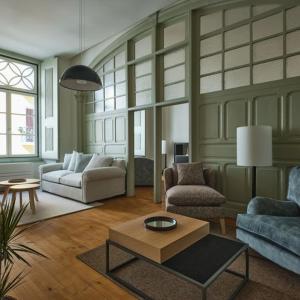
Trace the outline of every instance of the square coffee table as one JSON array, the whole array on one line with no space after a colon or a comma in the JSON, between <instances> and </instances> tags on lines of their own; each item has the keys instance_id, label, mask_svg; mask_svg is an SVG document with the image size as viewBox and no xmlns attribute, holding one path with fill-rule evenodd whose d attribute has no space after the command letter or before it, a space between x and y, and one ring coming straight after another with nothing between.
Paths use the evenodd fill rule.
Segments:
<instances>
[{"instance_id":1,"label":"square coffee table","mask_svg":"<svg viewBox=\"0 0 300 300\"><path fill-rule=\"evenodd\" d=\"M106 242L106 274L113 279L144 299L153 299L147 295L136 287L114 274L115 271L137 259L145 261L167 272L174 274L182 279L199 287L202 292L202 300L206 300L208 288L224 271L243 279L234 292L230 295L229 299L233 299L248 280L249 276L249 269L248 246L242 242L211 234L209 234L209 223L199 220L179 215L161 211L132 220L109 228L109 238ZM152 231L145 228L143 223L146 218L159 215L172 217L176 219L178 224L174 230L163 232ZM133 256L133 258L113 268L110 268L109 260L110 250L110 245L116 247ZM245 253L245 271L243 274L227 269L242 253Z\"/></svg>"}]
</instances>

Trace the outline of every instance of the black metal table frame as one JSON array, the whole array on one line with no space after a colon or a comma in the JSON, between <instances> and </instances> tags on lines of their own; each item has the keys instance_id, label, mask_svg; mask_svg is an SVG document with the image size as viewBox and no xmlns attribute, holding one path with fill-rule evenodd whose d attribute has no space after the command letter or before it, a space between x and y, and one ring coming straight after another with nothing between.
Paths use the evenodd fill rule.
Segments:
<instances>
[{"instance_id":1,"label":"black metal table frame","mask_svg":"<svg viewBox=\"0 0 300 300\"><path fill-rule=\"evenodd\" d=\"M135 260L140 259L149 263L165 271L175 275L184 280L195 285L201 289L202 293L202 300L207 300L207 289L223 272L227 272L238 277L243 278L242 282L241 282L227 300L231 300L235 298L239 292L249 279L249 258L248 247L246 244L238 251L224 264L203 284L179 272L173 270L148 258L133 251L125 247L114 241L108 239L106 242L106 275L118 283L124 286L131 291L146 300L153 300L153 299L129 283L112 273L121 268ZM133 258L111 269L110 268L109 258L110 254L110 244L120 249L125 252L130 254L134 256ZM245 273L243 274L227 269L244 251L245 255Z\"/></svg>"}]
</instances>

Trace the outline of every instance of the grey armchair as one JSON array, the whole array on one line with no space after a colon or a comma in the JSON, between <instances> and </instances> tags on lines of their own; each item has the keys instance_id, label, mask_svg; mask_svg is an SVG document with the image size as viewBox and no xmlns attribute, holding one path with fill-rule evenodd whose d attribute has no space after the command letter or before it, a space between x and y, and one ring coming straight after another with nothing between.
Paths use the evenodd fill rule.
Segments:
<instances>
[{"instance_id":1,"label":"grey armchair","mask_svg":"<svg viewBox=\"0 0 300 300\"><path fill-rule=\"evenodd\" d=\"M178 185L177 182L178 174L176 168L168 168L164 170L164 180L166 208L167 211L199 219L205 219L218 218L221 226L222 235L226 233L225 221L225 217L229 216L227 210L223 205L226 200L224 196L216 190L216 172L212 169L204 169L204 178L207 185Z\"/></svg>"},{"instance_id":2,"label":"grey armchair","mask_svg":"<svg viewBox=\"0 0 300 300\"><path fill-rule=\"evenodd\" d=\"M237 238L249 244L249 246L262 255L283 267L300 275L300 167L294 167L291 171L289 177L289 184L287 200L283 201L262 197L253 198L249 203L247 209L247 214L239 214L237 218Z\"/></svg>"}]
</instances>

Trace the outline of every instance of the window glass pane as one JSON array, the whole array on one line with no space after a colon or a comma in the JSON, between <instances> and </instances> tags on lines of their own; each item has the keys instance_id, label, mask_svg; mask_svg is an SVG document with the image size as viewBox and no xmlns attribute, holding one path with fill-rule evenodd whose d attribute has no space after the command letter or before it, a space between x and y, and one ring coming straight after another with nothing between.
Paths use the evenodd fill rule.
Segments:
<instances>
[{"instance_id":1,"label":"window glass pane","mask_svg":"<svg viewBox=\"0 0 300 300\"><path fill-rule=\"evenodd\" d=\"M267 40L256 43L253 46L253 61L255 62L283 55L283 38L284 37L281 36L273 38Z\"/></svg>"},{"instance_id":2,"label":"window glass pane","mask_svg":"<svg viewBox=\"0 0 300 300\"><path fill-rule=\"evenodd\" d=\"M200 56L202 56L216 52L221 51L222 49L222 35L220 34L200 41Z\"/></svg>"},{"instance_id":3,"label":"window glass pane","mask_svg":"<svg viewBox=\"0 0 300 300\"><path fill-rule=\"evenodd\" d=\"M288 54L293 53L299 51L300 51L300 30L299 30L292 32L288 34L287 33L286 40L286 50Z\"/></svg>"},{"instance_id":4,"label":"window glass pane","mask_svg":"<svg viewBox=\"0 0 300 300\"><path fill-rule=\"evenodd\" d=\"M208 33L219 29L222 28L222 11L219 11L208 15L202 16L200 18L200 34L203 35Z\"/></svg>"},{"instance_id":5,"label":"window glass pane","mask_svg":"<svg viewBox=\"0 0 300 300\"><path fill-rule=\"evenodd\" d=\"M275 34L279 33L283 31L283 18L282 13L280 13L275 15L253 22L253 40L254 40L266 37Z\"/></svg>"},{"instance_id":6,"label":"window glass pane","mask_svg":"<svg viewBox=\"0 0 300 300\"><path fill-rule=\"evenodd\" d=\"M250 29L249 25L245 25L238 28L225 32L225 48L228 48L240 45L245 43L249 43L250 39Z\"/></svg>"},{"instance_id":7,"label":"window glass pane","mask_svg":"<svg viewBox=\"0 0 300 300\"><path fill-rule=\"evenodd\" d=\"M16 115L12 114L11 117L11 129L13 134L30 134L30 135L34 134L34 122L35 124L34 116L29 114L30 115Z\"/></svg>"},{"instance_id":8,"label":"window glass pane","mask_svg":"<svg viewBox=\"0 0 300 300\"><path fill-rule=\"evenodd\" d=\"M253 68L253 82L254 84L259 83L271 81L278 80L283 78L283 61L281 60L277 60L273 61L256 65Z\"/></svg>"},{"instance_id":9,"label":"window glass pane","mask_svg":"<svg viewBox=\"0 0 300 300\"><path fill-rule=\"evenodd\" d=\"M253 15L255 16L261 14L265 12L273 9L279 7L279 5L275 4L266 4L264 5L259 5L253 6Z\"/></svg>"},{"instance_id":10,"label":"window glass pane","mask_svg":"<svg viewBox=\"0 0 300 300\"><path fill-rule=\"evenodd\" d=\"M230 68L250 63L250 46L247 46L239 48L229 51L225 52L225 68Z\"/></svg>"},{"instance_id":11,"label":"window glass pane","mask_svg":"<svg viewBox=\"0 0 300 300\"><path fill-rule=\"evenodd\" d=\"M120 82L125 81L125 69L122 69L115 72L115 78L116 82Z\"/></svg>"},{"instance_id":12,"label":"window glass pane","mask_svg":"<svg viewBox=\"0 0 300 300\"><path fill-rule=\"evenodd\" d=\"M32 91L36 91L36 66L28 64L15 61L15 60L3 57L0 57L0 86L5 86L16 89L20 89Z\"/></svg>"},{"instance_id":13,"label":"window glass pane","mask_svg":"<svg viewBox=\"0 0 300 300\"><path fill-rule=\"evenodd\" d=\"M2 133L6 133L6 114L2 113L0 113L0 134Z\"/></svg>"},{"instance_id":14,"label":"window glass pane","mask_svg":"<svg viewBox=\"0 0 300 300\"><path fill-rule=\"evenodd\" d=\"M148 55L152 53L152 37L150 36L148 36L136 42L135 43L135 59Z\"/></svg>"},{"instance_id":15,"label":"window glass pane","mask_svg":"<svg viewBox=\"0 0 300 300\"><path fill-rule=\"evenodd\" d=\"M206 93L216 91L218 91L222 89L222 75L220 74L216 74L208 76L207 76L200 78L200 93Z\"/></svg>"},{"instance_id":16,"label":"window glass pane","mask_svg":"<svg viewBox=\"0 0 300 300\"><path fill-rule=\"evenodd\" d=\"M6 112L6 93L4 92L0 92L0 112Z\"/></svg>"},{"instance_id":17,"label":"window glass pane","mask_svg":"<svg viewBox=\"0 0 300 300\"><path fill-rule=\"evenodd\" d=\"M105 100L105 111L110 111L114 110L114 99L109 99L111 100Z\"/></svg>"},{"instance_id":18,"label":"window glass pane","mask_svg":"<svg viewBox=\"0 0 300 300\"><path fill-rule=\"evenodd\" d=\"M35 152L35 137L31 135L12 135L11 137L11 141L12 155L33 155Z\"/></svg>"},{"instance_id":19,"label":"window glass pane","mask_svg":"<svg viewBox=\"0 0 300 300\"><path fill-rule=\"evenodd\" d=\"M114 73L109 73L111 74L107 74L104 76L104 80L105 86L108 86L114 84Z\"/></svg>"},{"instance_id":20,"label":"window glass pane","mask_svg":"<svg viewBox=\"0 0 300 300\"><path fill-rule=\"evenodd\" d=\"M95 102L95 110L96 114L98 112L103 112L104 110L104 101L99 101L101 102Z\"/></svg>"},{"instance_id":21,"label":"window glass pane","mask_svg":"<svg viewBox=\"0 0 300 300\"><path fill-rule=\"evenodd\" d=\"M200 60L200 74L205 74L221 70L222 66L222 56L221 54L217 54L217 55L212 56L201 59Z\"/></svg>"},{"instance_id":22,"label":"window glass pane","mask_svg":"<svg viewBox=\"0 0 300 300\"><path fill-rule=\"evenodd\" d=\"M104 72L107 72L113 69L114 69L114 60L112 59L105 64L104 65Z\"/></svg>"},{"instance_id":23,"label":"window glass pane","mask_svg":"<svg viewBox=\"0 0 300 300\"><path fill-rule=\"evenodd\" d=\"M136 79L136 91L141 91L146 89L150 89L152 84L151 80L151 75L147 75L149 76L140 77Z\"/></svg>"},{"instance_id":24,"label":"window glass pane","mask_svg":"<svg viewBox=\"0 0 300 300\"><path fill-rule=\"evenodd\" d=\"M300 76L300 67L299 69L300 63L300 55L298 55L296 56L288 57L287 60L287 76L288 78L298 76Z\"/></svg>"},{"instance_id":25,"label":"window glass pane","mask_svg":"<svg viewBox=\"0 0 300 300\"><path fill-rule=\"evenodd\" d=\"M135 73L136 77L151 73L151 61L146 61L148 62L141 63L136 65L135 68Z\"/></svg>"},{"instance_id":26,"label":"window glass pane","mask_svg":"<svg viewBox=\"0 0 300 300\"><path fill-rule=\"evenodd\" d=\"M168 69L164 71L164 83L166 84L178 81L185 80L185 65L179 65L179 66Z\"/></svg>"},{"instance_id":27,"label":"window glass pane","mask_svg":"<svg viewBox=\"0 0 300 300\"><path fill-rule=\"evenodd\" d=\"M243 86L249 85L250 83L250 68L248 67L244 68L225 72L225 89L233 88Z\"/></svg>"},{"instance_id":28,"label":"window glass pane","mask_svg":"<svg viewBox=\"0 0 300 300\"><path fill-rule=\"evenodd\" d=\"M179 98L185 97L185 82L180 82L182 83L179 83L167 86L164 87L164 100L166 101Z\"/></svg>"},{"instance_id":29,"label":"window glass pane","mask_svg":"<svg viewBox=\"0 0 300 300\"><path fill-rule=\"evenodd\" d=\"M102 89L95 91L95 99L96 101L101 100L103 100L104 95L103 88Z\"/></svg>"},{"instance_id":30,"label":"window glass pane","mask_svg":"<svg viewBox=\"0 0 300 300\"><path fill-rule=\"evenodd\" d=\"M124 96L116 98L116 109L121 109L126 108L126 98L127 97Z\"/></svg>"},{"instance_id":31,"label":"window glass pane","mask_svg":"<svg viewBox=\"0 0 300 300\"><path fill-rule=\"evenodd\" d=\"M287 9L286 16L286 24L287 30L289 30L295 28L300 27L300 6L295 6L297 7L292 8L288 10Z\"/></svg>"},{"instance_id":32,"label":"window glass pane","mask_svg":"<svg viewBox=\"0 0 300 300\"><path fill-rule=\"evenodd\" d=\"M110 87L105 88L105 99L111 98L114 97L114 86L110 86Z\"/></svg>"},{"instance_id":33,"label":"window glass pane","mask_svg":"<svg viewBox=\"0 0 300 300\"><path fill-rule=\"evenodd\" d=\"M166 68L177 64L184 63L185 61L185 49L181 49L171 53L164 56L164 67Z\"/></svg>"},{"instance_id":34,"label":"window glass pane","mask_svg":"<svg viewBox=\"0 0 300 300\"><path fill-rule=\"evenodd\" d=\"M248 6L244 7L240 7L226 10L225 13L225 26L230 25L246 19L250 18L250 7Z\"/></svg>"},{"instance_id":35,"label":"window glass pane","mask_svg":"<svg viewBox=\"0 0 300 300\"><path fill-rule=\"evenodd\" d=\"M126 62L125 51L123 51L121 52L115 56L115 67L117 68L123 66Z\"/></svg>"},{"instance_id":36,"label":"window glass pane","mask_svg":"<svg viewBox=\"0 0 300 300\"><path fill-rule=\"evenodd\" d=\"M164 28L164 46L165 48L177 43L185 40L185 21L181 21L183 22L176 23L171 25Z\"/></svg>"},{"instance_id":37,"label":"window glass pane","mask_svg":"<svg viewBox=\"0 0 300 300\"><path fill-rule=\"evenodd\" d=\"M151 102L151 91L143 91L145 92L140 92L136 93L136 106L144 105L152 103Z\"/></svg>"},{"instance_id":38,"label":"window glass pane","mask_svg":"<svg viewBox=\"0 0 300 300\"><path fill-rule=\"evenodd\" d=\"M0 135L0 155L4 155L8 154L6 152L6 135Z\"/></svg>"},{"instance_id":39,"label":"window glass pane","mask_svg":"<svg viewBox=\"0 0 300 300\"><path fill-rule=\"evenodd\" d=\"M117 84L116 87L116 96L118 96L125 95L126 91L126 84L124 83L120 83L122 84Z\"/></svg>"},{"instance_id":40,"label":"window glass pane","mask_svg":"<svg viewBox=\"0 0 300 300\"><path fill-rule=\"evenodd\" d=\"M11 97L11 113L22 114L34 114L35 97L26 95L18 94L13 94L12 92Z\"/></svg>"}]
</instances>

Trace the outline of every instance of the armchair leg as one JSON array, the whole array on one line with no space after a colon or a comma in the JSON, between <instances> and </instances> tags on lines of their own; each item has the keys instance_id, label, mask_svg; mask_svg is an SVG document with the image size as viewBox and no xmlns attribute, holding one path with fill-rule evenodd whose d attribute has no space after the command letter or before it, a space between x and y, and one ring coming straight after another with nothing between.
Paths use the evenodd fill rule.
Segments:
<instances>
[{"instance_id":1,"label":"armchair leg","mask_svg":"<svg viewBox=\"0 0 300 300\"><path fill-rule=\"evenodd\" d=\"M226 233L226 227L225 218L220 218L219 220L220 222L221 232L224 236Z\"/></svg>"}]
</instances>

